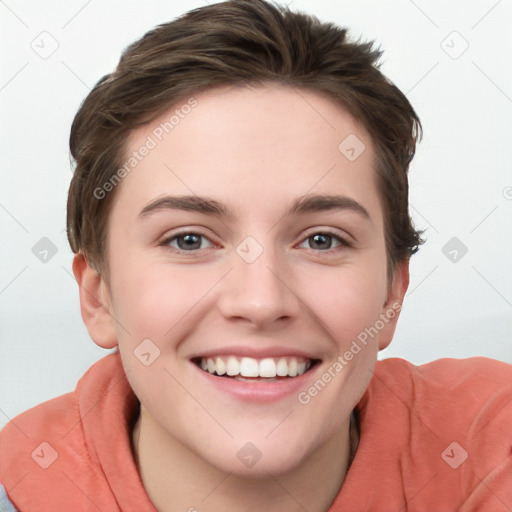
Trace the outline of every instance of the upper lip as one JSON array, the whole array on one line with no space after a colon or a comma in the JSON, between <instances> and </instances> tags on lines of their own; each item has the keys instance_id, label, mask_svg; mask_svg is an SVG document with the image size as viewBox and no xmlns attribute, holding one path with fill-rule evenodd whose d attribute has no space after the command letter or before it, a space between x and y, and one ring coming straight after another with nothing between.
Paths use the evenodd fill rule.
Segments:
<instances>
[{"instance_id":1,"label":"upper lip","mask_svg":"<svg viewBox=\"0 0 512 512\"><path fill-rule=\"evenodd\" d=\"M204 351L198 352L190 357L190 359L203 358L211 358L223 356L227 356L248 357L256 359L287 357L299 357L312 360L319 359L318 357L307 352L294 348L281 346L263 347L237 346L226 346L222 347L212 348Z\"/></svg>"}]
</instances>

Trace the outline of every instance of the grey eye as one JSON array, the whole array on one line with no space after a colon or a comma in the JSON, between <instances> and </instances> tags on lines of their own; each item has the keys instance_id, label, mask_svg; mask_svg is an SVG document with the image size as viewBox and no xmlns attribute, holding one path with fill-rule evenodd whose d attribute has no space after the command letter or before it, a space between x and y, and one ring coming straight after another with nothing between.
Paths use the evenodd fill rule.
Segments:
<instances>
[{"instance_id":1,"label":"grey eye","mask_svg":"<svg viewBox=\"0 0 512 512\"><path fill-rule=\"evenodd\" d=\"M307 237L303 243L309 243L309 248L313 249L324 250L328 250L339 246L344 245L343 241L336 236L326 233L316 233L308 237Z\"/></svg>"},{"instance_id":2,"label":"grey eye","mask_svg":"<svg viewBox=\"0 0 512 512\"><path fill-rule=\"evenodd\" d=\"M208 239L204 236L200 234L189 232L191 233L182 233L169 238L166 244L179 250L186 251L192 251L201 249L206 247L201 242L206 241L210 243Z\"/></svg>"}]
</instances>

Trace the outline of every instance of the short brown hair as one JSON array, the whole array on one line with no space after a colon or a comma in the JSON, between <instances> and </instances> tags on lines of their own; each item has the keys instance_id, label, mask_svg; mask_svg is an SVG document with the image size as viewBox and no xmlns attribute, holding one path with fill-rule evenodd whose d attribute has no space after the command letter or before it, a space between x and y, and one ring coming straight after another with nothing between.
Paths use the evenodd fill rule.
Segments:
<instances>
[{"instance_id":1,"label":"short brown hair","mask_svg":"<svg viewBox=\"0 0 512 512\"><path fill-rule=\"evenodd\" d=\"M281 84L325 94L334 99L363 124L371 136L375 150L378 187L384 211L388 271L392 273L394 266L416 252L423 241L411 222L408 210L408 169L421 133L420 121L405 95L379 71L381 53L372 42L353 42L348 39L347 30L332 23L321 22L315 17L261 0L231 0L193 10L174 20L156 27L125 49L114 72L101 78L83 102L72 124L69 147L76 166L69 190L67 210L67 232L72 251L82 252L94 268L107 271L105 257L106 225L116 192L115 187L104 197L98 197L96 190L111 179L123 163L128 136L131 131L155 119L183 99L218 86Z\"/></svg>"}]
</instances>

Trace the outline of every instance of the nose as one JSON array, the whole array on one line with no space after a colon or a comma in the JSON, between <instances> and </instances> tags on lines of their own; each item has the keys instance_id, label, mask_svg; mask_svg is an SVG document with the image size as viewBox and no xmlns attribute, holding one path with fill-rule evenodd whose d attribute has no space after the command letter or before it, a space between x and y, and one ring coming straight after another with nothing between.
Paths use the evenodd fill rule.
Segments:
<instances>
[{"instance_id":1,"label":"nose","mask_svg":"<svg viewBox=\"0 0 512 512\"><path fill-rule=\"evenodd\" d=\"M261 329L270 328L276 324L283 325L289 325L290 321L297 316L300 308L300 301L293 287L292 278L285 259L282 255L277 256L274 251L266 247L255 261L249 262L237 254L232 255L234 263L232 269L223 281L218 306L224 318L243 320Z\"/></svg>"}]
</instances>

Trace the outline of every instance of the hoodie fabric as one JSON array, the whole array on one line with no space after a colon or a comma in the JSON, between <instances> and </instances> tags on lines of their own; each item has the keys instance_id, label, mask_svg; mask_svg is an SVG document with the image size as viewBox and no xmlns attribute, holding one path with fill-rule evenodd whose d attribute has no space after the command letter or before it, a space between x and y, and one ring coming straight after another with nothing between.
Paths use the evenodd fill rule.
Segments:
<instances>
[{"instance_id":1,"label":"hoodie fabric","mask_svg":"<svg viewBox=\"0 0 512 512\"><path fill-rule=\"evenodd\" d=\"M359 511L392 512L404 511L415 512L502 512L512 509L512 365L481 357L465 359L442 359L417 367L402 359L393 358L378 362L371 383L357 406L360 436L357 452L340 491L328 512ZM125 376L119 353L113 353L96 362L79 381L75 391L45 402L21 414L8 423L0 433L0 503L0 512L63 511L156 512L144 488L134 460L131 444L131 428L138 414L139 404Z\"/></svg>"}]
</instances>

